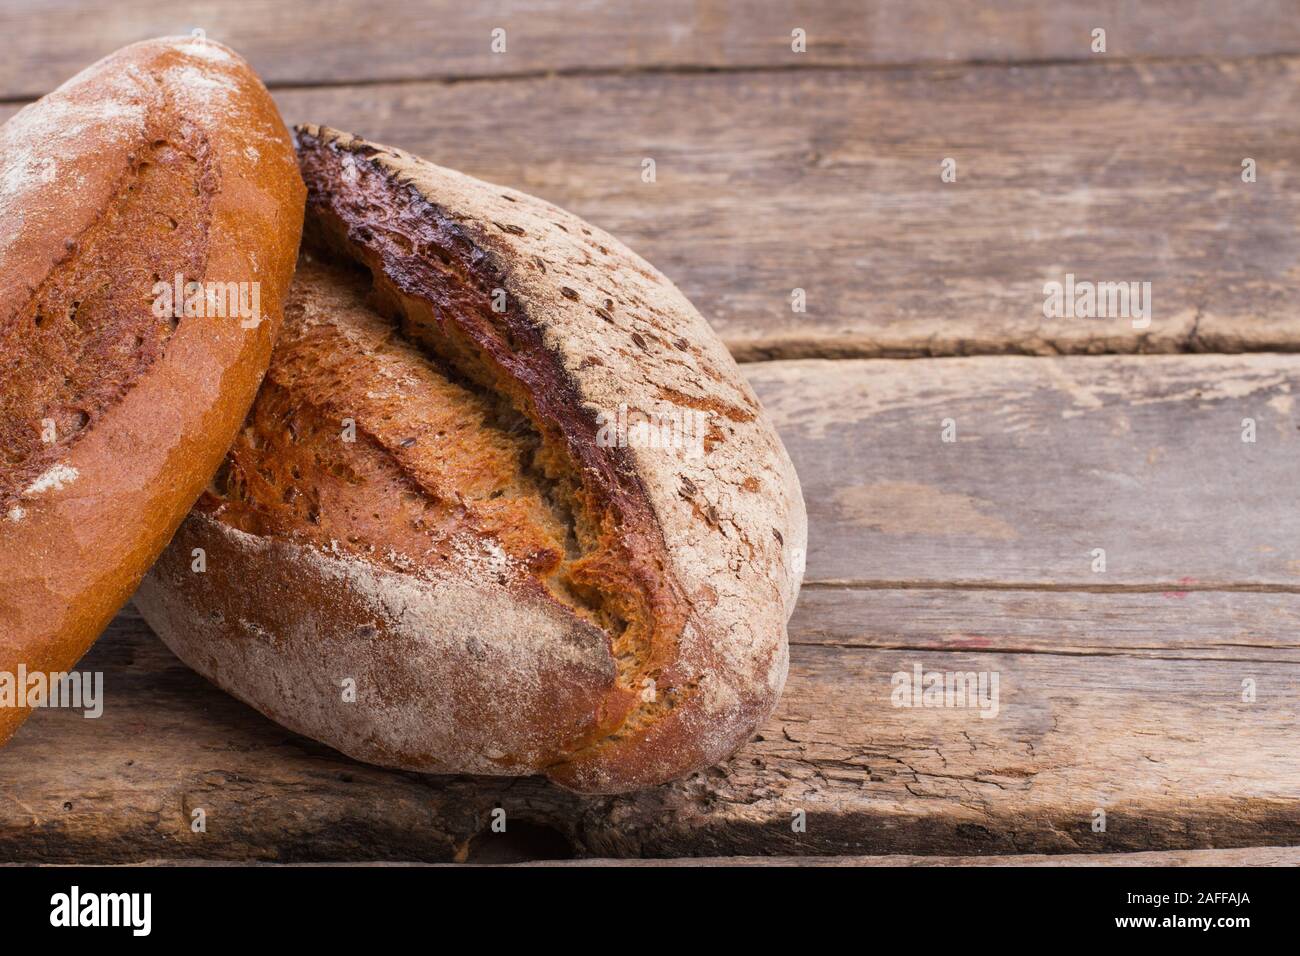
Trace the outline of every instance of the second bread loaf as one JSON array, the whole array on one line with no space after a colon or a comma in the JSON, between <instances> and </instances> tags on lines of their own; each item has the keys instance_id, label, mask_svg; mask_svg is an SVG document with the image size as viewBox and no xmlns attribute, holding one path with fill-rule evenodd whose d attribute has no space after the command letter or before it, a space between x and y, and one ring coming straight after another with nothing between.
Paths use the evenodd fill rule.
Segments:
<instances>
[{"instance_id":1,"label":"second bread loaf","mask_svg":"<svg viewBox=\"0 0 1300 956\"><path fill-rule=\"evenodd\" d=\"M0 368L0 671L10 676L61 673L73 665L125 601L188 511L229 447L267 368L299 242L305 193L286 131L266 89L242 60L220 43L188 37L135 43L96 64L0 126ZM26 695L0 708L0 744L6 740L28 712Z\"/></svg>"}]
</instances>

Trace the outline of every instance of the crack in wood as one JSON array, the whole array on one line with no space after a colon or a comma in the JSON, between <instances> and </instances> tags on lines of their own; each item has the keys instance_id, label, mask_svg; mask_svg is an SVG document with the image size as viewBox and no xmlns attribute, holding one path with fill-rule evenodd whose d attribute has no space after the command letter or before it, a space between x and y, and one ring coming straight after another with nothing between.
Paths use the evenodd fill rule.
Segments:
<instances>
[{"instance_id":1,"label":"crack in wood","mask_svg":"<svg viewBox=\"0 0 1300 956\"><path fill-rule=\"evenodd\" d=\"M975 591L1017 591L1063 593L1118 594L1220 592L1225 593L1300 594L1300 584L1258 583L1184 583L1176 582L1097 585L1062 582L935 581L826 579L803 581L802 588L810 590L846 590L851 591L896 590Z\"/></svg>"}]
</instances>

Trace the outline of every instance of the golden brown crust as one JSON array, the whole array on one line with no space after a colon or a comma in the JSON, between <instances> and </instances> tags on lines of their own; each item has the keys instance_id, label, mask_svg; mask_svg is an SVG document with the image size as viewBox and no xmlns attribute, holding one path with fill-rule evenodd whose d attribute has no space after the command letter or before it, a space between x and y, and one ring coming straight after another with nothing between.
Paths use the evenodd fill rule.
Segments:
<instances>
[{"instance_id":1,"label":"golden brown crust","mask_svg":"<svg viewBox=\"0 0 1300 956\"><path fill-rule=\"evenodd\" d=\"M785 623L797 592L806 523L794 471L751 391L706 324L665 278L605 233L532 197L474 180L346 134L310 127L298 132L300 160L309 189L309 233L371 274L371 315L345 318L356 302L291 314L265 389L220 486L184 527L184 542L238 560L242 580L283 579L282 606L315 614L311 630L275 619L237 589L189 572L184 551L172 547L136 599L151 624L182 658L229 690L292 727L364 759L419 770L546 774L574 789L609 792L650 785L713 763L740 745L776 703L786 671ZM699 412L699 446L633 447L602 441L602 416L620 408ZM284 415L294 416L294 433L311 431L295 482L278 477L275 463L298 459L273 432ZM344 660L383 677L349 708L335 705ZM303 266L293 296L306 306L326 299L318 264ZM459 418L477 430L476 443L442 444L428 423ZM521 442L479 448L504 421L521 428ZM282 500L312 488L314 520ZM365 437L343 447L334 436L346 416ZM519 468L490 456L503 447L526 459ZM501 555L487 569L476 549Z\"/></svg>"},{"instance_id":2,"label":"golden brown crust","mask_svg":"<svg viewBox=\"0 0 1300 956\"><path fill-rule=\"evenodd\" d=\"M286 131L266 90L244 62L222 45L190 37L139 42L99 62L0 126L0 215L13 227L0 242L0 361L6 369L1 432L6 450L0 471L0 671L63 671L72 666L128 597L212 474L246 412L268 362L299 240L304 192ZM157 290L180 273L184 281L245 284L245 306L259 305L260 320L165 313ZM8 738L27 712L0 709L0 741Z\"/></svg>"},{"instance_id":3,"label":"golden brown crust","mask_svg":"<svg viewBox=\"0 0 1300 956\"><path fill-rule=\"evenodd\" d=\"M524 418L508 411L492 396L444 373L393 321L375 313L366 302L370 281L358 272L305 257L300 263L269 374L210 494L199 505L225 523L258 536L288 536L321 548L332 545L397 570L435 573L488 539L521 571L521 581L536 580L564 598L572 596L571 515L550 497L549 481L538 466L539 444ZM345 440L342 422L354 423Z\"/></svg>"}]
</instances>

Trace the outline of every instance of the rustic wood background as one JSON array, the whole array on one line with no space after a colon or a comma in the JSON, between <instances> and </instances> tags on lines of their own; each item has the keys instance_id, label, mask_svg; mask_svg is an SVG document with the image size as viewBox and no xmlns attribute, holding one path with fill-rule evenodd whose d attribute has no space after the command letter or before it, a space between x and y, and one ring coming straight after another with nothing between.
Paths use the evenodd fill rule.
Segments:
<instances>
[{"instance_id":1,"label":"rustic wood background","mask_svg":"<svg viewBox=\"0 0 1300 956\"><path fill-rule=\"evenodd\" d=\"M159 859L506 861L573 857L833 857L857 863L1081 861L1294 864L1300 837L1300 415L1300 267L1300 16L1283 0L1052 2L907 0L568 2L153 2L0 3L0 119L125 42L198 28L244 52L271 86L287 121L331 124L550 199L617 233L680 284L730 344L778 425L800 472L811 519L808 579L791 627L792 672L783 704L757 738L728 763L658 790L611 798L580 798L540 782L430 777L371 769L281 729L188 672L127 608L82 665L105 671L109 706L100 721L56 711L37 713L0 755L0 861L120 862ZM1152 282L1153 322L1042 318L1042 284L1069 271L1081 279ZM893 708L889 675L919 663L927 670L998 671L1002 713ZM507 809L507 834L487 830L492 808ZM492 28L507 29L507 53L489 52ZM1107 53L1090 52L1092 28L1107 29ZM807 30L808 52L790 52L792 28ZM957 183L939 181L944 157L957 159ZM791 312L792 288L807 290L808 312ZM642 158L656 159L658 182L641 182ZM207 810L207 833L189 831L195 807ZM1257 160L1258 181L1241 182L1244 157ZM1092 549L1106 549L1107 572L1092 571ZM957 442L940 441L942 420L956 422ZM1245 418L1256 421L1256 443L1240 440Z\"/></svg>"}]
</instances>

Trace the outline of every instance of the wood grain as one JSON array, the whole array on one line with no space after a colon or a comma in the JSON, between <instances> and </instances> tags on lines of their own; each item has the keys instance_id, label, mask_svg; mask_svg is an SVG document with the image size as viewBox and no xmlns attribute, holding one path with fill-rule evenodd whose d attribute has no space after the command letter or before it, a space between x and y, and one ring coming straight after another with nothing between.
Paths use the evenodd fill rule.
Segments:
<instances>
[{"instance_id":1,"label":"wood grain","mask_svg":"<svg viewBox=\"0 0 1300 956\"><path fill-rule=\"evenodd\" d=\"M105 671L109 700L99 721L65 711L38 712L0 755L0 860L126 862L167 857L285 861L360 859L496 861L574 856L1080 853L1300 843L1300 761L1294 743L1300 670L1294 662L1153 660L1019 653L901 651L809 645L800 636L819 622L802 608L795 614L791 677L779 712L755 740L724 765L675 784L628 796L583 799L540 781L426 777L368 768L285 731L208 685L173 658L133 615L122 615L81 666ZM1000 674L1000 716L982 720L973 709L897 709L890 704L891 676L918 663L928 670L991 670ZM1241 703L1241 681L1249 677L1259 684L1257 703ZM506 835L489 831L494 807L507 811ZM190 832L194 809L206 813L207 833ZM1091 831L1097 809L1106 811L1106 833ZM806 833L790 830L795 811L806 814Z\"/></svg>"},{"instance_id":2,"label":"wood grain","mask_svg":"<svg viewBox=\"0 0 1300 956\"><path fill-rule=\"evenodd\" d=\"M741 359L975 354L1293 350L1299 347L1300 235L1300 58L1250 61L1059 65L1017 69L990 66L874 72L816 71L549 77L482 83L426 83L280 91L276 97L287 120L334 125L555 201L618 235L678 282ZM1128 318L1044 318L1044 285L1069 274L1084 282L1150 282L1151 322L1144 330ZM940 161L957 160L957 182L940 182ZM1257 161L1258 181L1241 182L1243 157ZM656 182L641 181L645 158L656 161ZM791 311L795 288L806 291L806 312Z\"/></svg>"},{"instance_id":3,"label":"wood grain","mask_svg":"<svg viewBox=\"0 0 1300 956\"><path fill-rule=\"evenodd\" d=\"M1300 591L1300 413L1300 359L1288 355L1191 356L991 357L924 360L772 362L749 367L749 378L776 423L799 471L812 529L808 561L810 580L880 586L953 585L1173 592L1230 588ZM1243 443L1243 419L1254 419L1256 442ZM1093 571L1094 549L1105 550L1105 573ZM956 442L943 442L944 421L952 421Z\"/></svg>"},{"instance_id":4,"label":"wood grain","mask_svg":"<svg viewBox=\"0 0 1300 956\"><path fill-rule=\"evenodd\" d=\"M1298 249L1300 153L1300 60L1223 63L1054 66L1023 70L975 68L894 72L550 78L500 84L287 91L278 96L284 116L352 129L450 166L539 194L614 232L676 280L741 359L1023 353L1227 351L1295 348L1300 341ZM1137 330L1131 318L1045 318L1043 286L1073 273L1080 281L1151 282L1151 326ZM940 182L940 161L956 159L958 182ZM1257 161L1258 181L1241 182L1241 161ZM655 159L657 182L641 182L642 160ZM806 292L806 312L791 311L795 287Z\"/></svg>"},{"instance_id":5,"label":"wood grain","mask_svg":"<svg viewBox=\"0 0 1300 956\"><path fill-rule=\"evenodd\" d=\"M127 609L81 665L104 673L109 697L100 721L63 711L39 712L0 755L0 861L373 860L504 862L569 857L701 856L715 861L852 862L860 865L1105 864L1295 865L1300 841L1300 483L1297 358L1271 355L764 362L748 370L798 464L812 523L808 584L791 624L792 674L779 712L732 761L675 784L620 798L578 798L539 781L428 777L369 768L283 730L194 676ZM275 89L286 119L340 126L556 201L619 235L676 279L742 359L1297 350L1300 21L1284 0L1063 4L870 2L591 2L416 3L182 2L64 2L0 5L0 34L14 38L0 72L0 120L116 46L198 26L246 53ZM1152 282L1153 322L1042 318L1042 284L1070 272L1084 280ZM891 677L922 670L997 673L1000 711L893 706ZM508 54L489 53L490 29L508 28ZM1106 56L1087 50L1092 27L1109 30ZM808 29L809 53L790 53L791 27ZM958 182L940 183L939 161L957 159ZM790 311L792 288L807 290L808 313ZM1240 181L1245 156L1258 161L1258 183ZM507 833L488 829L493 808L507 810ZM641 182L644 158L656 159L657 182ZM207 833L191 832L194 809L206 810ZM1256 421L1257 442L1241 442L1244 418ZM1093 572L1093 548L1106 549L1107 571ZM945 418L956 424L957 442L940 441Z\"/></svg>"},{"instance_id":6,"label":"wood grain","mask_svg":"<svg viewBox=\"0 0 1300 956\"><path fill-rule=\"evenodd\" d=\"M727 867L776 866L855 867L986 867L990 866L1079 867L1184 867L1300 866L1300 847L1258 847L1226 850L1206 850L1093 854L969 856L965 857L897 855L890 856L776 857L730 857L629 860L608 859L540 862L526 865L566 867L573 866L606 866L671 867L694 866Z\"/></svg>"},{"instance_id":7,"label":"wood grain","mask_svg":"<svg viewBox=\"0 0 1300 956\"><path fill-rule=\"evenodd\" d=\"M81 666L105 673L108 700L102 720L60 710L37 713L0 755L0 860L125 862L152 859L507 861L555 857L1053 854L1300 844L1300 751L1294 744L1300 697L1300 595L1280 587L1297 542L1295 421L1281 414L1298 362L1282 355L767 363L748 372L779 421L803 477L812 520L809 584L791 623L791 675L782 704L757 737L729 762L666 787L621 797L581 798L538 781L427 777L366 767L283 730L205 683L170 655L132 612L123 613ZM872 500L855 494L848 517L834 506L839 491L889 480L911 481L968 503L942 504L966 532L1011 526L1018 536L984 535L983 551L953 544L968 539L898 525L931 519L896 498L879 530L849 519ZM999 710L895 707L892 676L923 672L984 672L999 677ZM1111 550L1115 590L1101 589L1059 555L1099 536ZM1258 405L1260 442L1239 450L1239 419ZM937 443L939 411L956 408L958 444ZM1192 569L1210 583L1168 586L1165 578ZM490 813L498 805L507 812L507 835L490 833ZM859 587L836 586L845 569L876 579ZM189 830L195 808L207 812L207 833ZM796 811L806 814L806 833L790 829ZM1098 809L1106 811L1106 832L1092 831Z\"/></svg>"},{"instance_id":8,"label":"wood grain","mask_svg":"<svg viewBox=\"0 0 1300 956\"><path fill-rule=\"evenodd\" d=\"M150 0L63 0L57 3L9 2L0 7L0 35L14 38L0 67L0 98L36 97L115 48L151 36L185 33L196 27L242 51L271 85L338 84L438 78L493 77L564 71L768 68L899 65L919 62L1092 60L1091 30L1107 28L1107 57L1248 56L1300 52L1300 32L1292 5L1282 0L1237 0L1230 4L1205 0L1123 0L1119 2L1037 3L1027 0L998 0L978 4L906 0L823 0L790 4L761 0L603 0L576 5L568 0L497 0L491 3L457 3L450 0L372 0L364 6L339 0L262 0L154 2ZM791 52L791 31L799 26L808 33L807 53ZM507 29L506 53L491 53L491 30Z\"/></svg>"},{"instance_id":9,"label":"wood grain","mask_svg":"<svg viewBox=\"0 0 1300 956\"><path fill-rule=\"evenodd\" d=\"M1027 854L979 856L922 856L898 854L887 856L795 856L761 857L747 856L641 859L611 858L586 858L566 860L535 860L503 864L524 867L731 867L779 866L784 867L986 867L1012 866L1055 867L1252 867L1300 865L1300 847L1250 847L1237 849L1141 852L1100 854ZM414 863L408 862L341 863L299 864L299 866L446 867L495 864ZM218 866L241 865L218 861L176 859L145 861L145 865L170 866ZM274 867L286 864L256 863L260 867ZM19 865L0 863L3 867Z\"/></svg>"},{"instance_id":10,"label":"wood grain","mask_svg":"<svg viewBox=\"0 0 1300 956\"><path fill-rule=\"evenodd\" d=\"M1117 657L1168 660L1229 660L1300 665L1300 645L1292 635L1300 634L1300 598L1296 594L1219 591L1074 592L1024 589L962 590L936 586L881 589L813 585L802 591L799 604L802 624L797 641L818 646L871 649Z\"/></svg>"}]
</instances>

